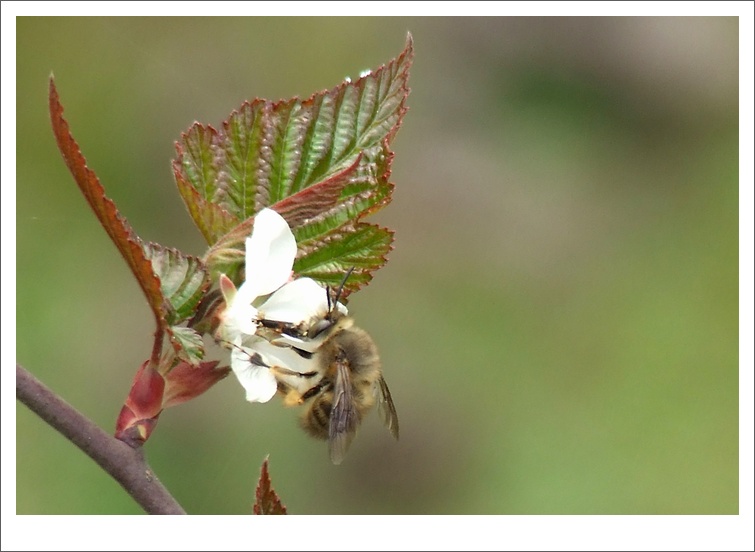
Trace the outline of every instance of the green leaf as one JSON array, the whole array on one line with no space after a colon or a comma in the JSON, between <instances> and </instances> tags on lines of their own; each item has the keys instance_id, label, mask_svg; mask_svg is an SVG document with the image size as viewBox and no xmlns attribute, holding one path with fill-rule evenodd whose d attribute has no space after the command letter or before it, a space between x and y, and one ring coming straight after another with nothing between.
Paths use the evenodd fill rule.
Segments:
<instances>
[{"instance_id":1,"label":"green leaf","mask_svg":"<svg viewBox=\"0 0 755 552\"><path fill-rule=\"evenodd\" d=\"M180 326L170 326L167 330L171 342L178 357L192 365L196 365L201 361L204 356L204 346L202 338L196 331L191 328Z\"/></svg>"},{"instance_id":2,"label":"green leaf","mask_svg":"<svg viewBox=\"0 0 755 552\"><path fill-rule=\"evenodd\" d=\"M192 217L212 248L204 258L212 279L219 273L238 274L243 260L243 241L251 232L254 215L265 207L272 207L284 216L300 242L297 267L326 283L341 279L343 272L352 266L358 267L349 283L351 291L370 280L372 271L383 265L392 239L390 231L360 224L362 218L380 209L390 201L393 187L389 180L393 154L389 148L406 112L407 84L413 54L411 37L398 57L354 82L347 81L330 90L317 93L302 101L297 98L276 102L260 99L245 103L222 124L221 130L196 124L184 134L176 146L178 157L173 163L176 182ZM329 262L313 251L321 247L338 257ZM372 240L363 239L370 233Z\"/></svg>"},{"instance_id":3,"label":"green leaf","mask_svg":"<svg viewBox=\"0 0 755 552\"><path fill-rule=\"evenodd\" d=\"M217 133L210 127L204 127L196 123L186 134L182 135L182 143L175 144L180 159L173 161L174 176L180 194L190 214L208 243L213 243L237 224L239 220L213 201L217 176L217 172L211 158L213 151L211 144Z\"/></svg>"},{"instance_id":4,"label":"green leaf","mask_svg":"<svg viewBox=\"0 0 755 552\"><path fill-rule=\"evenodd\" d=\"M284 218L291 228L298 228L322 216L336 206L337 202L349 185L357 179L357 173L362 159L359 155L353 165L323 181L306 188L275 203L272 208Z\"/></svg>"},{"instance_id":5,"label":"green leaf","mask_svg":"<svg viewBox=\"0 0 755 552\"><path fill-rule=\"evenodd\" d=\"M390 201L394 185L388 181L390 174L390 163L393 156L385 143L380 150L364 156L366 161L359 160L348 174L348 182L343 188L337 202L333 203L330 208L321 210L319 214L313 214L305 220L291 226L300 246L309 240L311 247L316 239L363 217L381 208ZM278 203L273 208L278 209Z\"/></svg>"},{"instance_id":6,"label":"green leaf","mask_svg":"<svg viewBox=\"0 0 755 552\"><path fill-rule=\"evenodd\" d=\"M202 199L208 202L212 202L216 191L216 182L218 178L218 167L214 160L215 153L219 140L217 131L211 127L195 123L182 137L182 142L176 144L177 153L181 162L179 166L174 166L175 169L181 170L182 174Z\"/></svg>"},{"instance_id":7,"label":"green leaf","mask_svg":"<svg viewBox=\"0 0 755 552\"><path fill-rule=\"evenodd\" d=\"M174 249L165 247L154 243L147 243L145 247L145 254L152 264L153 270L160 280L162 295L168 300L170 307L166 317L169 324L174 325L186 320L194 315L198 304L210 285L203 263L195 257L186 255Z\"/></svg>"},{"instance_id":8,"label":"green leaf","mask_svg":"<svg viewBox=\"0 0 755 552\"><path fill-rule=\"evenodd\" d=\"M300 250L305 252L294 262L294 272L302 276L308 276L324 284L334 287L340 285L347 271L354 266L354 270L345 283L342 297L346 298L352 292L356 291L372 279L372 273L386 263L386 255L392 249L393 233L389 230L372 224L360 223L345 225L314 240L303 241L300 246Z\"/></svg>"},{"instance_id":9,"label":"green leaf","mask_svg":"<svg viewBox=\"0 0 755 552\"><path fill-rule=\"evenodd\" d=\"M246 102L223 123L223 133L220 137L220 149L218 158L224 161L218 180L219 193L224 195L226 208L239 220L244 220L252 216L267 204L264 196L270 180L272 168L270 142L270 119L271 103L260 100L250 103Z\"/></svg>"},{"instance_id":10,"label":"green leaf","mask_svg":"<svg viewBox=\"0 0 755 552\"><path fill-rule=\"evenodd\" d=\"M352 166L324 181L307 188L275 204L272 208L282 216L291 228L298 228L323 219L324 214L334 209L344 190L356 179L359 162L359 158ZM255 217L251 217L236 226L212 246L205 257L205 264L210 267L213 280L220 271L227 275L234 273L244 258L244 240L251 234Z\"/></svg>"}]
</instances>

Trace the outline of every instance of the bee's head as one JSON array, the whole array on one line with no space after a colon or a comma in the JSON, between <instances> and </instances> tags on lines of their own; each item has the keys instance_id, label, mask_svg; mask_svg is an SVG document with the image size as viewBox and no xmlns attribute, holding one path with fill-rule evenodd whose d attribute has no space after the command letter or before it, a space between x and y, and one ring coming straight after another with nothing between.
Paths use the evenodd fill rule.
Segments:
<instances>
[{"instance_id":1,"label":"bee's head","mask_svg":"<svg viewBox=\"0 0 755 552\"><path fill-rule=\"evenodd\" d=\"M338 322L346 317L342 311L338 309L338 303L342 294L347 279L351 275L355 268L353 265L346 273L339 286L335 290L328 286L326 289L328 310L325 316L320 320L310 327L307 333L307 337L311 339L316 337L325 331L336 326L342 326L343 324Z\"/></svg>"}]
</instances>

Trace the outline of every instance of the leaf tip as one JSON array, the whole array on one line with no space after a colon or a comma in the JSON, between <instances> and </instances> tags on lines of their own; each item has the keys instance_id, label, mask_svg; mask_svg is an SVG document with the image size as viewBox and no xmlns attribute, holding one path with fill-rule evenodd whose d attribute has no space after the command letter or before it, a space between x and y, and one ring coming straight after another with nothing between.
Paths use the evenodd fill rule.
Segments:
<instances>
[{"instance_id":1,"label":"leaf tip","mask_svg":"<svg viewBox=\"0 0 755 552\"><path fill-rule=\"evenodd\" d=\"M287 509L281 502L278 496L272 488L268 469L269 461L269 454L263 462L259 479L255 494L255 502L253 506L253 514L258 515L283 514L287 514Z\"/></svg>"}]
</instances>

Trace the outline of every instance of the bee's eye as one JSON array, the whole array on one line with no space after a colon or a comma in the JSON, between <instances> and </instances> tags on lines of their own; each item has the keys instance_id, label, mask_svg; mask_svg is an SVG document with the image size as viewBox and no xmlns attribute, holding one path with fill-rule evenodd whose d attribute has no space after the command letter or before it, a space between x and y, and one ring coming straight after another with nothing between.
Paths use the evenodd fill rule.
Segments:
<instances>
[{"instance_id":1,"label":"bee's eye","mask_svg":"<svg viewBox=\"0 0 755 552\"><path fill-rule=\"evenodd\" d=\"M322 319L310 327L307 333L307 337L311 339L316 337L332 325L332 321L326 319Z\"/></svg>"}]
</instances>

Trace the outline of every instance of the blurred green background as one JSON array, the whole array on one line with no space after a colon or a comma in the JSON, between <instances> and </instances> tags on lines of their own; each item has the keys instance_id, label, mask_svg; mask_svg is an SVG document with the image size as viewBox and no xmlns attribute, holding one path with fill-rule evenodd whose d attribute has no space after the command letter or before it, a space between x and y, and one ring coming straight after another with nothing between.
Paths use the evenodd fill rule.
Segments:
<instances>
[{"instance_id":1,"label":"blurred green background","mask_svg":"<svg viewBox=\"0 0 755 552\"><path fill-rule=\"evenodd\" d=\"M297 427L296 414L276 401L264 405L244 403L242 388L231 377L197 399L165 412L146 449L151 466L189 513L249 514L261 462L269 454L272 483L291 513L480 514L735 514L738 507L738 20L726 18L19 18L17 25L17 361L106 430L111 431L136 369L151 351L152 317L138 287L74 184L54 144L47 113L47 80L52 70L73 134L109 194L142 237L198 255L206 248L176 192L170 168L174 140L196 120L217 125L245 99L307 96L388 61L403 49L407 30L414 36L416 55L410 81L409 112L394 143L394 202L370 219L395 229L397 238L388 265L349 303L352 312L378 343L401 423L402 439L395 444L374 413L366 420L343 465L331 466L323 443L311 440ZM141 513L130 497L77 449L17 402L17 513Z\"/></svg>"}]
</instances>

